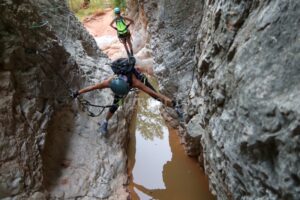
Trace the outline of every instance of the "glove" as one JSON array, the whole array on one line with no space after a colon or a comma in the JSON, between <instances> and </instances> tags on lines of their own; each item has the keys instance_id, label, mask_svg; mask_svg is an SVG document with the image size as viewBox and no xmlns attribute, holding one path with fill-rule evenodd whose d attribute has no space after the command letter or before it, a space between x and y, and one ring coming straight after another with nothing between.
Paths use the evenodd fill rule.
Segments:
<instances>
[{"instance_id":1,"label":"glove","mask_svg":"<svg viewBox=\"0 0 300 200\"><path fill-rule=\"evenodd\" d=\"M79 92L77 91L76 91L71 94L71 95L73 99L77 98L79 96Z\"/></svg>"}]
</instances>

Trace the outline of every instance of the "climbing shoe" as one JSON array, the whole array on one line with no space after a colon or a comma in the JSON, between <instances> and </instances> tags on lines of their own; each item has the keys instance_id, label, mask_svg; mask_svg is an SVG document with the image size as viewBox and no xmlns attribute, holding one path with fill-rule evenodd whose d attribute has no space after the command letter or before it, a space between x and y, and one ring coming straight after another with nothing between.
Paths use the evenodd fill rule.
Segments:
<instances>
[{"instance_id":1,"label":"climbing shoe","mask_svg":"<svg viewBox=\"0 0 300 200\"><path fill-rule=\"evenodd\" d=\"M101 134L101 136L106 136L108 132L108 123L109 122L105 121L100 122L102 123L98 122L99 128L98 127L97 132Z\"/></svg>"}]
</instances>

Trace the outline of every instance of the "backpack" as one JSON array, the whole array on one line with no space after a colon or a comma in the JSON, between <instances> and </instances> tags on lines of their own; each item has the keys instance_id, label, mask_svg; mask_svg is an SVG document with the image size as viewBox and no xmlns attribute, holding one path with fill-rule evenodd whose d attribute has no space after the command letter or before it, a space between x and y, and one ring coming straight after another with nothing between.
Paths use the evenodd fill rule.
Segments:
<instances>
[{"instance_id":1,"label":"backpack","mask_svg":"<svg viewBox=\"0 0 300 200\"><path fill-rule=\"evenodd\" d=\"M121 18L116 19L116 25L118 34L121 34L122 35L127 33L128 32L126 23L125 22L123 17L119 17Z\"/></svg>"},{"instance_id":2,"label":"backpack","mask_svg":"<svg viewBox=\"0 0 300 200\"><path fill-rule=\"evenodd\" d=\"M130 63L129 64L129 59L125 58L120 58L118 59L113 62L112 61L111 67L113 72L118 75L129 75L129 74L134 72L134 64Z\"/></svg>"}]
</instances>

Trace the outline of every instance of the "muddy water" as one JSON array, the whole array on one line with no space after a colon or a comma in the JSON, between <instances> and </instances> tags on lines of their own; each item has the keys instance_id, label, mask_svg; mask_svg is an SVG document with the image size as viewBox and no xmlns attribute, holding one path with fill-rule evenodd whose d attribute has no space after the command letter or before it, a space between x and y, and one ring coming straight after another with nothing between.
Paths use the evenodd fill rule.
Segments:
<instances>
[{"instance_id":1,"label":"muddy water","mask_svg":"<svg viewBox=\"0 0 300 200\"><path fill-rule=\"evenodd\" d=\"M195 160L187 157L182 146L180 144L179 139L175 130L167 127L162 118L159 111L160 103L148 97L144 94L140 94L140 96L135 120L131 123L131 136L128 150L129 162L129 173L131 176L130 187L129 185L132 200L148 200L152 199L159 200L207 200L214 199L208 188L208 181L205 175L203 174Z\"/></svg>"}]
</instances>

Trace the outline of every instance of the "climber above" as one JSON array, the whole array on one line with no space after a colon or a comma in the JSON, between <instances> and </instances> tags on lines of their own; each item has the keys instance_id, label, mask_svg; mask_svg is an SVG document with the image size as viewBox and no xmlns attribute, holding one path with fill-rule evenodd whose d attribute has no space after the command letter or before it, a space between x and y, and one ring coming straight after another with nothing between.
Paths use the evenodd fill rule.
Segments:
<instances>
[{"instance_id":1,"label":"climber above","mask_svg":"<svg viewBox=\"0 0 300 200\"><path fill-rule=\"evenodd\" d=\"M116 16L112 21L110 24L110 26L116 30L117 30L117 34L120 41L124 46L126 50L128 57L131 56L133 56L133 52L131 40L131 36L130 32L128 28L130 25L134 23L135 22L131 19L130 18L121 16L120 12L120 8L116 7L114 10L114 12ZM112 25L115 23L116 23L116 27ZM126 25L126 21L129 21L128 25L127 23ZM130 53L129 51L130 48Z\"/></svg>"},{"instance_id":2,"label":"climber above","mask_svg":"<svg viewBox=\"0 0 300 200\"><path fill-rule=\"evenodd\" d=\"M106 119L99 124L99 128L97 132L101 132L104 135L106 135L108 131L107 128L109 119L113 116L114 113L122 103L123 100L129 92L131 88L137 88L145 92L157 100L160 101L169 107L175 107L176 103L169 98L155 91L153 87L148 81L146 77L135 69L135 62L136 62L134 57L127 58L120 58L113 62L111 66L115 76L109 78L105 80L100 83L87 87L78 91L73 94L73 98L75 98L79 95L88 92L98 89L111 88L115 95L114 96L113 104L106 116Z\"/></svg>"}]
</instances>

